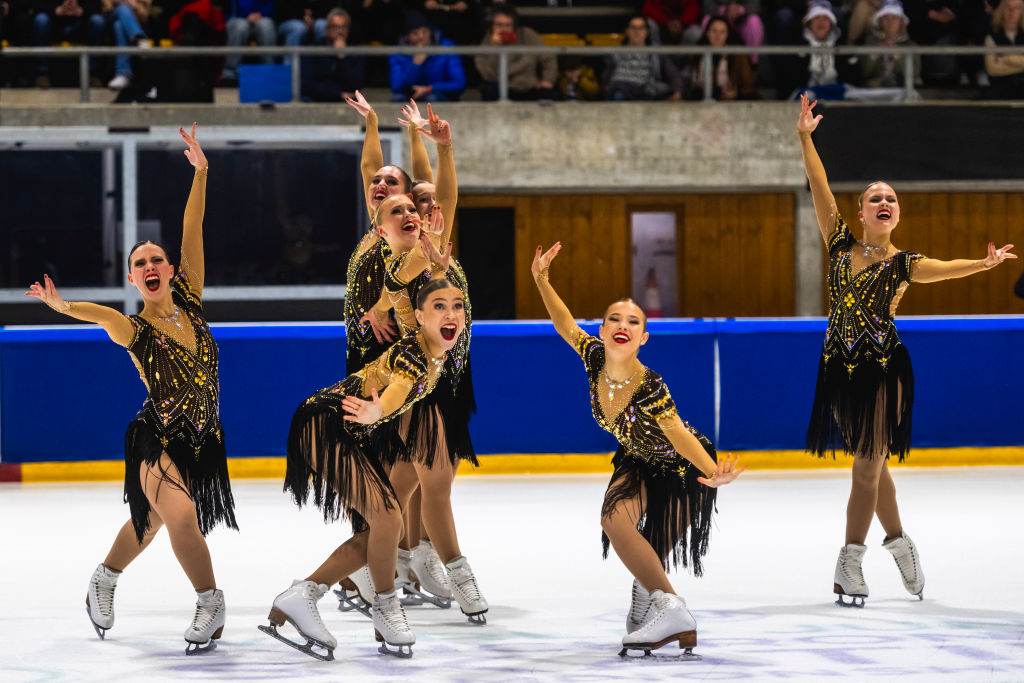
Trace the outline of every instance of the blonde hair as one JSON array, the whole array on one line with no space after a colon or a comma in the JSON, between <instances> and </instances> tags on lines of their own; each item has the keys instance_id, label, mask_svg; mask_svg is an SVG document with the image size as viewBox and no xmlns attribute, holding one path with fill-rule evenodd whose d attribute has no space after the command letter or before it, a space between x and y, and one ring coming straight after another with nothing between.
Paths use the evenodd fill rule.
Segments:
<instances>
[{"instance_id":1,"label":"blonde hair","mask_svg":"<svg viewBox=\"0 0 1024 683\"><path fill-rule=\"evenodd\" d=\"M1022 5L1022 10L1024 10L1024 4L1021 0L1001 0L1000 4L997 6L992 15L991 24L993 30L1005 29L1005 15L1007 6L1012 2L1017 2ZM1018 23L1017 29L1024 29L1024 11L1022 11L1022 15Z\"/></svg>"}]
</instances>

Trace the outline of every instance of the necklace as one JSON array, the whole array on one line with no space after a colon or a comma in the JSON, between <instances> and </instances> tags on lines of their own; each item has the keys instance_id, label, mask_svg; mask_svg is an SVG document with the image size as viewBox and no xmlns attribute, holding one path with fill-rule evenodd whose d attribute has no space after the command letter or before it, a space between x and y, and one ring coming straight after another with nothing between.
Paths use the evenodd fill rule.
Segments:
<instances>
[{"instance_id":1,"label":"necklace","mask_svg":"<svg viewBox=\"0 0 1024 683\"><path fill-rule=\"evenodd\" d=\"M434 357L429 350L425 337L421 329L417 335L420 346L426 357L434 366L435 370L440 371L444 363L446 357L444 352L438 357Z\"/></svg>"},{"instance_id":2,"label":"necklace","mask_svg":"<svg viewBox=\"0 0 1024 683\"><path fill-rule=\"evenodd\" d=\"M609 387L608 396L609 401L614 400L614 392L623 389L631 383L640 370L635 371L632 375L623 382L616 382L612 380L605 369L603 373L603 378L605 382Z\"/></svg>"},{"instance_id":3,"label":"necklace","mask_svg":"<svg viewBox=\"0 0 1024 683\"><path fill-rule=\"evenodd\" d=\"M890 245L882 246L876 246L868 244L864 241L858 240L858 244L863 248L866 254L876 254L883 255L888 253Z\"/></svg>"},{"instance_id":4,"label":"necklace","mask_svg":"<svg viewBox=\"0 0 1024 683\"><path fill-rule=\"evenodd\" d=\"M162 316L154 314L154 317L165 322L172 323L176 326L179 331L183 331L184 328L179 319L180 309L175 305L172 315L166 316Z\"/></svg>"}]
</instances>

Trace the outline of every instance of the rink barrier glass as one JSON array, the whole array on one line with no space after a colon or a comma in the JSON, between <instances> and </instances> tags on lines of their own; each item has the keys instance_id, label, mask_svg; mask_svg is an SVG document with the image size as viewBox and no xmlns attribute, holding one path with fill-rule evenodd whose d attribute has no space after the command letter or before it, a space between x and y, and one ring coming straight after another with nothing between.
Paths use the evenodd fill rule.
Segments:
<instances>
[{"instance_id":1,"label":"rink barrier glass","mask_svg":"<svg viewBox=\"0 0 1024 683\"><path fill-rule=\"evenodd\" d=\"M682 415L703 433L715 434L720 451L781 451L770 466L811 467L818 465L801 453L825 326L824 318L746 319L652 320L650 342L642 348L641 361L664 376ZM124 430L146 398L134 364L96 326L0 328L0 460L4 463L47 463L122 460ZM590 413L586 375L578 358L546 321L480 322L474 324L472 351L478 412L470 422L476 451L483 455L523 454L535 458L573 454L608 454L616 448L613 439L597 427ZM1004 362L1017 356L1024 343L1024 316L901 319L897 323L914 363L917 388L911 466L923 448L965 448L960 465L983 459L981 448L1024 446L1024 431L1020 427L1020 389L1024 384L1024 365ZM344 372L344 327L337 323L307 324L213 324L213 332L221 351L221 414L229 456L239 461L283 455L288 423L297 405L314 391L337 380ZM599 321L588 321L583 327L595 332ZM61 407L57 424L49 407Z\"/></svg>"}]
</instances>

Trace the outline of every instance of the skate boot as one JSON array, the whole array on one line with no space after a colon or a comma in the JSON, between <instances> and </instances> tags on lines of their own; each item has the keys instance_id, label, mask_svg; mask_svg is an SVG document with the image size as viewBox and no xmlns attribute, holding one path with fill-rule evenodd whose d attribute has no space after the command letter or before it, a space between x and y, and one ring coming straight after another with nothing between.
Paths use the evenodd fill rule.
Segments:
<instances>
[{"instance_id":1,"label":"skate boot","mask_svg":"<svg viewBox=\"0 0 1024 683\"><path fill-rule=\"evenodd\" d=\"M900 571L903 583L907 591L923 600L923 591L925 579L915 544L904 532L899 537L895 537L884 542L883 545L893 556Z\"/></svg>"},{"instance_id":2,"label":"skate boot","mask_svg":"<svg viewBox=\"0 0 1024 683\"><path fill-rule=\"evenodd\" d=\"M113 626L114 620L114 608L113 604L116 585L121 572L116 572L100 564L96 569L90 580L87 593L87 612L97 634L101 639L105 639L105 632Z\"/></svg>"},{"instance_id":3,"label":"skate boot","mask_svg":"<svg viewBox=\"0 0 1024 683\"><path fill-rule=\"evenodd\" d=\"M348 581L354 588L346 588L343 581L342 587L333 591L339 600L338 611L346 612L355 610L367 617L372 618L370 611L375 593L372 580L370 576L368 566L364 566L347 577Z\"/></svg>"},{"instance_id":4,"label":"skate boot","mask_svg":"<svg viewBox=\"0 0 1024 683\"><path fill-rule=\"evenodd\" d=\"M869 593L868 587L864 579L861 565L866 546L862 544L847 544L841 549L837 562L834 577L834 592L837 596L836 604L841 606L862 608ZM844 602L843 596L850 597L850 602Z\"/></svg>"},{"instance_id":5,"label":"skate boot","mask_svg":"<svg viewBox=\"0 0 1024 683\"><path fill-rule=\"evenodd\" d=\"M650 615L652 604L651 596L635 578L633 582L630 610L627 617L626 626L627 634L630 634L642 627L646 622Z\"/></svg>"},{"instance_id":6,"label":"skate boot","mask_svg":"<svg viewBox=\"0 0 1024 683\"><path fill-rule=\"evenodd\" d=\"M189 644L186 649L186 655L192 655L207 652L216 648L216 640L220 638L224 627L226 614L226 606L222 590L216 589L211 589L197 594L196 611L192 623L185 633L184 638Z\"/></svg>"},{"instance_id":7,"label":"skate boot","mask_svg":"<svg viewBox=\"0 0 1024 683\"><path fill-rule=\"evenodd\" d=\"M419 587L414 589L424 602L428 602L444 609L450 608L452 599L452 590L445 569L436 551L429 540L421 540L417 547L412 550L410 565L411 572L415 577Z\"/></svg>"},{"instance_id":8,"label":"skate boot","mask_svg":"<svg viewBox=\"0 0 1024 683\"><path fill-rule=\"evenodd\" d=\"M415 636L409 625L402 605L396 591L392 591L386 594L377 594L372 605L372 614L376 640L381 643L379 653L404 658L410 658L412 654L411 646L415 643ZM389 645L398 649L393 650L388 648Z\"/></svg>"},{"instance_id":9,"label":"skate boot","mask_svg":"<svg viewBox=\"0 0 1024 683\"><path fill-rule=\"evenodd\" d=\"M481 595L476 579L466 557L458 557L445 565L447 570L452 592L462 611L472 624L486 624L485 614L488 610L488 604L485 598Z\"/></svg>"},{"instance_id":10,"label":"skate boot","mask_svg":"<svg viewBox=\"0 0 1024 683\"><path fill-rule=\"evenodd\" d=\"M334 661L333 652L337 644L336 640L325 627L316 604L328 590L328 586L310 581L295 580L290 588L276 597L269 615L269 626L259 625L259 629L278 640L316 659L323 661ZM307 642L300 644L287 638L278 632L277 628L286 622L290 623ZM326 654L314 650L314 645L326 650Z\"/></svg>"},{"instance_id":11,"label":"skate boot","mask_svg":"<svg viewBox=\"0 0 1024 683\"><path fill-rule=\"evenodd\" d=\"M622 641L621 657L626 657L631 650L643 651L643 657L652 656L651 651L674 641L678 642L679 646L683 651L679 658L686 659L699 659L692 651L697 642L696 622L688 610L684 600L676 595L656 590L649 595L651 602L647 621L639 628L625 636Z\"/></svg>"},{"instance_id":12,"label":"skate boot","mask_svg":"<svg viewBox=\"0 0 1024 683\"><path fill-rule=\"evenodd\" d=\"M424 601L420 595L416 583L415 576L411 571L412 550L400 548L399 547L397 557L395 587L401 590L401 602L403 606L415 606L422 605Z\"/></svg>"}]
</instances>

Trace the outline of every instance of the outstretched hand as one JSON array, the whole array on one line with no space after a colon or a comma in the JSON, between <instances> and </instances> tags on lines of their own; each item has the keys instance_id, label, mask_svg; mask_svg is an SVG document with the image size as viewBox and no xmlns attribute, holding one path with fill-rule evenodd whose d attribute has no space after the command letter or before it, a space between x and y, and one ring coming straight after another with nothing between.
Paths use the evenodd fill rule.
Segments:
<instances>
[{"instance_id":1,"label":"outstretched hand","mask_svg":"<svg viewBox=\"0 0 1024 683\"><path fill-rule=\"evenodd\" d=\"M696 481L709 487L716 488L732 482L748 467L745 466L737 468L738 461L738 457L728 454L724 460L718 460L716 469L710 478L698 477Z\"/></svg>"},{"instance_id":2,"label":"outstretched hand","mask_svg":"<svg viewBox=\"0 0 1024 683\"><path fill-rule=\"evenodd\" d=\"M434 205L428 212L421 226L421 232L430 235L439 235L443 234L445 226L444 219L440 206Z\"/></svg>"},{"instance_id":3,"label":"outstretched hand","mask_svg":"<svg viewBox=\"0 0 1024 683\"><path fill-rule=\"evenodd\" d=\"M47 273L44 277L43 285L38 282L33 283L25 294L37 298L54 310L60 313L67 314L70 308L70 306L61 296L57 291L51 279Z\"/></svg>"},{"instance_id":4,"label":"outstretched hand","mask_svg":"<svg viewBox=\"0 0 1024 683\"><path fill-rule=\"evenodd\" d=\"M409 104L403 106L401 110L401 114L398 118L398 122L403 125L414 127L421 130L429 130L429 122L421 117L418 105L414 99L410 99Z\"/></svg>"},{"instance_id":5,"label":"outstretched hand","mask_svg":"<svg viewBox=\"0 0 1024 683\"><path fill-rule=\"evenodd\" d=\"M421 130L423 135L437 144L451 144L451 133L450 124L446 121L441 119L433 112L431 104L428 103L427 107L429 127Z\"/></svg>"},{"instance_id":6,"label":"outstretched hand","mask_svg":"<svg viewBox=\"0 0 1024 683\"><path fill-rule=\"evenodd\" d=\"M551 263L560 251L561 247L561 242L556 242L547 252L543 252L542 246L537 247L531 270L534 278L535 282L546 281L548 277Z\"/></svg>"},{"instance_id":7,"label":"outstretched hand","mask_svg":"<svg viewBox=\"0 0 1024 683\"><path fill-rule=\"evenodd\" d=\"M365 324L369 324L377 341L381 343L393 341L397 335L397 329L394 323L389 316L387 311L382 311L372 306L358 321L360 325Z\"/></svg>"},{"instance_id":8,"label":"outstretched hand","mask_svg":"<svg viewBox=\"0 0 1024 683\"><path fill-rule=\"evenodd\" d=\"M1015 259L1019 257L1009 251L1015 246L1012 244L1008 244L997 250L993 242L988 242L988 252L987 256L983 261L985 268L991 268L1001 263L1008 258Z\"/></svg>"},{"instance_id":9,"label":"outstretched hand","mask_svg":"<svg viewBox=\"0 0 1024 683\"><path fill-rule=\"evenodd\" d=\"M345 101L356 110L359 114L365 118L372 109L372 108L358 89L354 92L355 97L347 97Z\"/></svg>"},{"instance_id":10,"label":"outstretched hand","mask_svg":"<svg viewBox=\"0 0 1024 683\"><path fill-rule=\"evenodd\" d=\"M194 122L191 127L191 132L187 133L182 127L179 127L179 133L184 141L189 147L184 153L189 162L197 169L201 169L208 166L208 162L198 142L196 135L197 124Z\"/></svg>"},{"instance_id":11,"label":"outstretched hand","mask_svg":"<svg viewBox=\"0 0 1024 683\"><path fill-rule=\"evenodd\" d=\"M382 407L379 398L378 393L375 389L371 391L371 400L367 400L354 396L348 396L343 399L342 405L345 412L350 414L344 416L344 420L356 422L363 424L372 424L378 421L382 415Z\"/></svg>"},{"instance_id":12,"label":"outstretched hand","mask_svg":"<svg viewBox=\"0 0 1024 683\"><path fill-rule=\"evenodd\" d=\"M435 246L428 235L424 233L420 237L420 241L423 252L428 261L439 267L442 272L447 272L450 265L451 254L452 250L452 242L448 242L446 249L442 252Z\"/></svg>"},{"instance_id":13,"label":"outstretched hand","mask_svg":"<svg viewBox=\"0 0 1024 683\"><path fill-rule=\"evenodd\" d=\"M797 124L797 133L810 133L814 131L822 118L820 114L816 116L813 113L813 109L817 102L808 102L807 92L805 91L800 97L801 109Z\"/></svg>"}]
</instances>

